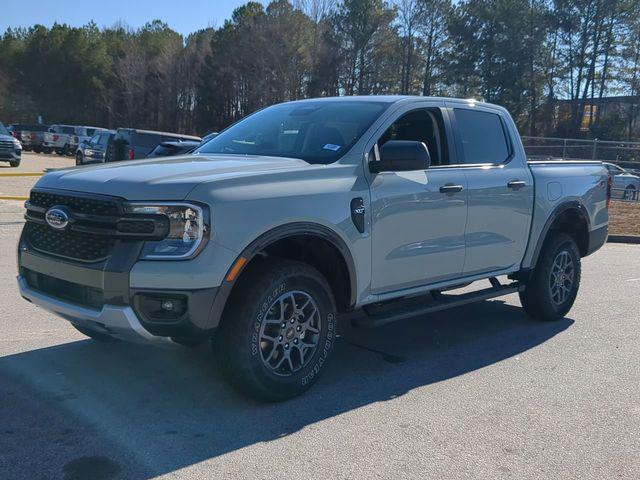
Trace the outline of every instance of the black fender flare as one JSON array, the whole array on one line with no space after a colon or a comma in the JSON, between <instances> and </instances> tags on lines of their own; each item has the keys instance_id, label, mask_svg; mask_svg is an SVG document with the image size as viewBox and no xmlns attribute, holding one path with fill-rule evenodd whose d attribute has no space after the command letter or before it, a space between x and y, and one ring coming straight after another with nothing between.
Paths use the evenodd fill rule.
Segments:
<instances>
[{"instance_id":1,"label":"black fender flare","mask_svg":"<svg viewBox=\"0 0 640 480\"><path fill-rule=\"evenodd\" d=\"M349 304L352 308L356 304L357 292L357 280L355 264L350 250L342 238L333 230L323 225L309 222L296 222L276 227L260 235L245 248L232 264L217 292L211 310L210 317L211 327L214 328L218 326L228 299L237 280L241 275L245 267L263 250L270 245L285 238L297 235L306 235L318 237L328 241L339 251L345 262L349 276L350 290ZM245 259L231 281L227 280L229 273L241 258Z\"/></svg>"},{"instance_id":2,"label":"black fender flare","mask_svg":"<svg viewBox=\"0 0 640 480\"><path fill-rule=\"evenodd\" d=\"M570 200L562 203L555 207L546 222L538 238L531 261L531 268L534 268L538 261L538 259L549 232L551 228L560 215L570 210L574 210L578 212L579 216L585 220L588 232L591 232L590 221L587 209L582 203L576 200Z\"/></svg>"}]
</instances>

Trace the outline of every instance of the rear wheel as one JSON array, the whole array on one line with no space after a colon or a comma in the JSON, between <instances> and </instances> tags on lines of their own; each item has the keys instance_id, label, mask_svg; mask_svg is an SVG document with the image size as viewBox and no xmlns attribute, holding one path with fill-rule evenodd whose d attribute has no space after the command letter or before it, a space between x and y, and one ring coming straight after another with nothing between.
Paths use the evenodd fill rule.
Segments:
<instances>
[{"instance_id":1,"label":"rear wheel","mask_svg":"<svg viewBox=\"0 0 640 480\"><path fill-rule=\"evenodd\" d=\"M65 154L64 149L60 148L56 148L55 151L55 153L61 156Z\"/></svg>"},{"instance_id":2,"label":"rear wheel","mask_svg":"<svg viewBox=\"0 0 640 480\"><path fill-rule=\"evenodd\" d=\"M624 199L627 200L632 200L636 199L636 190L634 186L631 185L626 187L624 194Z\"/></svg>"},{"instance_id":3,"label":"rear wheel","mask_svg":"<svg viewBox=\"0 0 640 480\"><path fill-rule=\"evenodd\" d=\"M40 147L34 147L33 149L34 153L40 154L41 152L42 154L42 148Z\"/></svg>"},{"instance_id":4,"label":"rear wheel","mask_svg":"<svg viewBox=\"0 0 640 480\"><path fill-rule=\"evenodd\" d=\"M213 345L220 364L228 379L242 391L261 400L276 401L293 397L307 390L317 379L327 362L335 340L336 324L336 308L332 293L326 280L317 270L303 263L286 260L268 260L245 274L235 288Z\"/></svg>"},{"instance_id":5,"label":"rear wheel","mask_svg":"<svg viewBox=\"0 0 640 480\"><path fill-rule=\"evenodd\" d=\"M72 326L77 330L86 336L91 338L97 341L104 342L113 342L118 340L106 334L89 329L72 323Z\"/></svg>"},{"instance_id":6,"label":"rear wheel","mask_svg":"<svg viewBox=\"0 0 640 480\"><path fill-rule=\"evenodd\" d=\"M533 318L544 320L556 320L565 316L573 305L579 289L581 270L581 263L579 250L575 242L569 235L559 233L554 235L547 240L537 264L525 286L525 290L520 292L520 299L525 312Z\"/></svg>"}]
</instances>

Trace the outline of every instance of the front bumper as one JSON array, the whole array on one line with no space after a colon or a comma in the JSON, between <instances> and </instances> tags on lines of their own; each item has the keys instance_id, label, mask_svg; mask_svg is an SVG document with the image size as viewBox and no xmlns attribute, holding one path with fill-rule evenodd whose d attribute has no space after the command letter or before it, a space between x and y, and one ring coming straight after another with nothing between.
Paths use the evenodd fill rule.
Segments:
<instances>
[{"instance_id":1,"label":"front bumper","mask_svg":"<svg viewBox=\"0 0 640 480\"><path fill-rule=\"evenodd\" d=\"M12 150L14 151L1 150L0 153L0 160L7 161L13 161L20 160L21 158L21 150Z\"/></svg>"},{"instance_id":2,"label":"front bumper","mask_svg":"<svg viewBox=\"0 0 640 480\"><path fill-rule=\"evenodd\" d=\"M60 316L71 322L98 332L107 334L116 338L132 342L153 343L164 345L174 344L170 338L153 335L143 327L134 310L128 306L104 305L101 310L95 310L66 302L44 294L28 286L26 280L19 275L18 282L20 293L26 300Z\"/></svg>"},{"instance_id":3,"label":"front bumper","mask_svg":"<svg viewBox=\"0 0 640 480\"><path fill-rule=\"evenodd\" d=\"M159 263L155 265L156 285L149 282L143 288L131 284L132 269L136 264L141 243L134 242L119 242L109 259L101 262L83 264L48 255L33 249L23 233L18 246L19 288L22 296L29 301L75 324L128 341L162 344L172 343L171 338L200 338L212 335L218 319L212 311L218 288L190 288L186 284L177 289L172 286L182 284L179 280L182 275L172 275L171 268L177 267L180 262L170 262L162 268ZM157 316L155 311L146 307L152 302L142 300L164 298L179 299L183 309L180 314L170 318Z\"/></svg>"}]
</instances>

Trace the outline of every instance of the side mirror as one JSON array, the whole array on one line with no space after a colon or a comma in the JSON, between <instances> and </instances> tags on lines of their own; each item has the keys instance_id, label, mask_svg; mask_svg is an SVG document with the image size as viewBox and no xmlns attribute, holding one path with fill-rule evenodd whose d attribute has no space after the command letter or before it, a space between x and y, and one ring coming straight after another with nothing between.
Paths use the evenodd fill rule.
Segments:
<instances>
[{"instance_id":1,"label":"side mirror","mask_svg":"<svg viewBox=\"0 0 640 480\"><path fill-rule=\"evenodd\" d=\"M409 171L424 170L430 168L430 155L427 147L423 142L415 141L391 140L383 144L379 151L380 160L369 161L369 170L373 173L401 171Z\"/></svg>"}]
</instances>

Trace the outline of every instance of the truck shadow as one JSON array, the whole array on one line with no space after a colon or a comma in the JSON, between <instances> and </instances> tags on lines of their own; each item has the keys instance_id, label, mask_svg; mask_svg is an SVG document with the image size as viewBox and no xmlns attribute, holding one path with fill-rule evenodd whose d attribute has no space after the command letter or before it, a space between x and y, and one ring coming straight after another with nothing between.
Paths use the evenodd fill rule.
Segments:
<instances>
[{"instance_id":1,"label":"truck shadow","mask_svg":"<svg viewBox=\"0 0 640 480\"><path fill-rule=\"evenodd\" d=\"M423 388L513 357L539 345L570 327L574 320L543 323L527 319L521 309L498 301L488 301L422 318L418 318L372 330L349 330L338 340L333 360L316 386L302 397L281 404L261 404L244 398L228 387L221 377L207 348L171 351L119 343L99 344L88 339L0 358L0 417L8 420L0 434L0 450L5 453L6 466L20 465L27 478L36 478L23 467L39 472L48 471L56 478L83 478L82 471L91 472L90 478L148 478L180 469L256 443L276 440L314 423L372 403L388 401L417 388Z\"/></svg>"}]
</instances>

